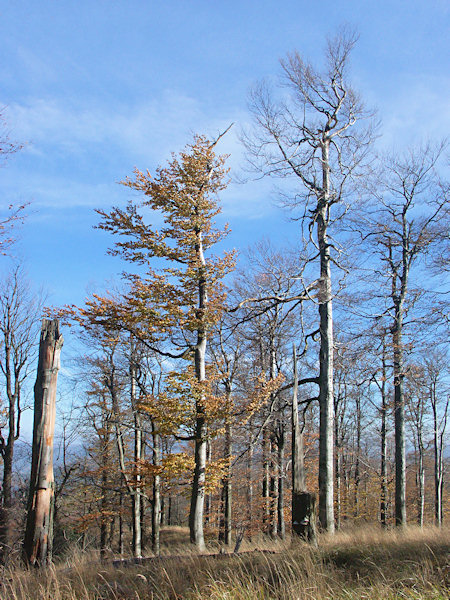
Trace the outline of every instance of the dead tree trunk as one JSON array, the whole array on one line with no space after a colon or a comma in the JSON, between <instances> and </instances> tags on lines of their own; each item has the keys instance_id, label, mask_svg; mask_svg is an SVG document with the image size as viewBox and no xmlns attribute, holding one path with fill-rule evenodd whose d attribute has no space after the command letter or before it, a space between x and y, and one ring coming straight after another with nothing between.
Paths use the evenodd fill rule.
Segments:
<instances>
[{"instance_id":1,"label":"dead tree trunk","mask_svg":"<svg viewBox=\"0 0 450 600\"><path fill-rule=\"evenodd\" d=\"M60 354L63 343L63 338L59 330L59 321L44 319L42 324L36 384L34 390L35 400L32 457L27 520L24 544L24 554L28 563L32 565L45 565L51 561L52 549L52 511L54 488L53 461L53 443L55 420L55 413L57 376L60 365Z\"/></svg>"}]
</instances>

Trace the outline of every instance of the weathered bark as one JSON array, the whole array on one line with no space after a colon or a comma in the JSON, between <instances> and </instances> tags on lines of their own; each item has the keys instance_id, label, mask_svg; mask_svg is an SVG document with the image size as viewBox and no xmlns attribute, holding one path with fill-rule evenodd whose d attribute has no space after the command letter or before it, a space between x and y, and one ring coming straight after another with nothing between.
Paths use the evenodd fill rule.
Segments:
<instances>
[{"instance_id":1,"label":"weathered bark","mask_svg":"<svg viewBox=\"0 0 450 600\"><path fill-rule=\"evenodd\" d=\"M45 565L51 561L52 543L52 507L54 488L53 461L53 443L56 408L56 393L57 377L60 364L60 356L63 340L59 330L59 320L50 321L44 318L42 325L40 342L36 384L34 390L35 399L32 456L27 520L24 544L24 554L28 563L32 565Z\"/></svg>"}]
</instances>

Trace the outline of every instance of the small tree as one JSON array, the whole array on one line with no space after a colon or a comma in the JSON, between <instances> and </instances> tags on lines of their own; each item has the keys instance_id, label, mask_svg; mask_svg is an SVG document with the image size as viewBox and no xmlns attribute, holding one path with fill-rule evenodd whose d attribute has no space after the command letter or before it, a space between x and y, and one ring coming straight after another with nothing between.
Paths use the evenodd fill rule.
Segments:
<instances>
[{"instance_id":1,"label":"small tree","mask_svg":"<svg viewBox=\"0 0 450 600\"><path fill-rule=\"evenodd\" d=\"M120 238L111 252L143 267L145 275L129 274L130 291L119 299L98 298L87 310L96 310L100 320L113 319L121 328L131 332L139 340L158 354L175 359L193 359L195 378L195 463L189 520L191 540L200 550L204 548L203 524L208 410L207 394L206 349L211 330L219 320L224 308L225 294L220 280L233 268L233 257L231 252L222 257L207 258L206 253L227 234L227 228L215 229L214 219L220 211L217 195L225 186L224 157L216 157L213 149L217 142L210 142L204 137L196 136L193 143L171 161L166 168L159 168L155 177L136 170L134 179L127 179L123 184L144 194L142 202L130 201L125 209L115 208L109 213L98 211L103 218L100 228L109 231ZM149 210L157 212L163 220L161 230L146 223L143 213Z\"/></svg>"},{"instance_id":2,"label":"small tree","mask_svg":"<svg viewBox=\"0 0 450 600\"><path fill-rule=\"evenodd\" d=\"M34 347L38 330L38 324L41 318L42 300L31 293L21 267L15 267L8 277L0 285L0 370L6 403L4 410L6 417L5 422L0 421L0 454L3 460L2 492L0 502L0 561L4 563L11 550L14 529L13 508L13 471L15 443L20 435L21 417L23 408L22 399L23 384L29 373L29 368L35 354Z\"/></svg>"}]
</instances>

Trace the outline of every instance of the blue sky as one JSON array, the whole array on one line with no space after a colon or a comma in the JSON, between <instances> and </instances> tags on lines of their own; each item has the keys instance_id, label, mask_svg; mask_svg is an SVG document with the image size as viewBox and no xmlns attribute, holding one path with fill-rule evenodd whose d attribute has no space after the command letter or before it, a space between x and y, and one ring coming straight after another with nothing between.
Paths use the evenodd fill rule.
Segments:
<instances>
[{"instance_id":1,"label":"blue sky","mask_svg":"<svg viewBox=\"0 0 450 600\"><path fill-rule=\"evenodd\" d=\"M125 203L130 192L116 183L131 173L135 166L152 170L189 141L193 131L213 136L235 121L235 128L223 141L220 152L231 153L230 164L235 170L243 158L237 135L249 120L246 104L249 87L263 77L276 77L279 72L278 60L294 48L320 63L326 35L345 22L357 27L361 38L352 56L352 79L368 105L377 107L383 123L381 145L401 148L428 137L439 139L449 131L449 4L443 0L312 2L303 1L167 0L163 2L136 0L4 0L0 4L0 106L4 106L12 138L24 144L23 150L10 158L0 171L0 195L2 204L31 202L18 249L36 286L42 285L48 290L50 304L81 303L88 293L102 288L123 269L118 260L105 255L111 238L92 227L98 220L93 208ZM275 204L270 181L242 185L232 184L223 196L225 217L232 229L227 245L241 249L265 235L277 243L296 238L297 228Z\"/></svg>"}]
</instances>

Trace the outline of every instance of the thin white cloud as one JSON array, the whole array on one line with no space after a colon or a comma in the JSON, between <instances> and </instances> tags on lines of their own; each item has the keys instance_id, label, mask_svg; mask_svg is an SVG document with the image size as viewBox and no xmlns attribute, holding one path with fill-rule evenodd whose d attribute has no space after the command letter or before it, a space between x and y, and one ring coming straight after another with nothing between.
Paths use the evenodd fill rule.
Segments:
<instances>
[{"instance_id":1,"label":"thin white cloud","mask_svg":"<svg viewBox=\"0 0 450 600\"><path fill-rule=\"evenodd\" d=\"M39 98L24 104L13 104L9 106L9 112L16 135L28 142L26 151L41 154L57 148L71 154L80 154L92 151L92 147L105 146L141 159L161 159L161 155L177 149L188 141L190 132L203 130L205 123L219 121L205 114L199 102L188 96L165 90L160 97L143 104L123 108L98 106L88 107L80 105L68 106L60 100Z\"/></svg>"}]
</instances>

